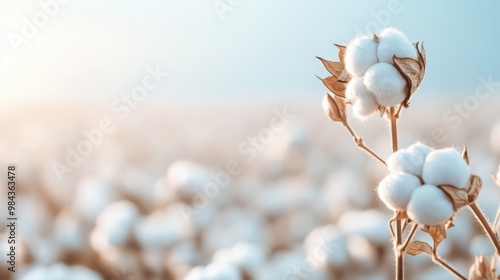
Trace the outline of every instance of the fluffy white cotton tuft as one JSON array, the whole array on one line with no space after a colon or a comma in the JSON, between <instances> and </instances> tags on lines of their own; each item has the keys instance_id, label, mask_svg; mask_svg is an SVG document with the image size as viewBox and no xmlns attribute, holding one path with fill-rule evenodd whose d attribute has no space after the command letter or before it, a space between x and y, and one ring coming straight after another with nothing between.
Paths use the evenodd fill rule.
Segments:
<instances>
[{"instance_id":1,"label":"fluffy white cotton tuft","mask_svg":"<svg viewBox=\"0 0 500 280\"><path fill-rule=\"evenodd\" d=\"M392 28L387 28L380 34L378 47L377 51L377 55L379 62L384 62L388 63L393 64L393 56L402 57L400 58L407 57L417 59L418 55L417 51L413 44L409 41L403 33L396 29Z\"/></svg>"},{"instance_id":2,"label":"fluffy white cotton tuft","mask_svg":"<svg viewBox=\"0 0 500 280\"><path fill-rule=\"evenodd\" d=\"M439 188L433 185L424 185L416 189L415 189L408 204L407 212L411 220L415 221L417 224L426 225L438 225L450 219L454 212L452 203L446 194Z\"/></svg>"},{"instance_id":3,"label":"fluffy white cotton tuft","mask_svg":"<svg viewBox=\"0 0 500 280\"><path fill-rule=\"evenodd\" d=\"M418 154L419 154L424 158L426 158L429 153L433 151L434 150L430 147L420 142L416 142L418 143L413 144L407 148L407 151L411 153Z\"/></svg>"},{"instance_id":4,"label":"fluffy white cotton tuft","mask_svg":"<svg viewBox=\"0 0 500 280\"><path fill-rule=\"evenodd\" d=\"M378 103L383 106L394 106L399 104L406 98L407 82L395 67L387 63L377 63L368 69L364 77L364 83L368 90L373 93Z\"/></svg>"},{"instance_id":5,"label":"fluffy white cotton tuft","mask_svg":"<svg viewBox=\"0 0 500 280\"><path fill-rule=\"evenodd\" d=\"M349 43L346 49L345 60L345 66L347 70L351 75L356 76L363 76L367 70L367 69L378 62L377 57L377 47L378 45L371 37L366 36L360 37L353 40Z\"/></svg>"},{"instance_id":6,"label":"fluffy white cotton tuft","mask_svg":"<svg viewBox=\"0 0 500 280\"><path fill-rule=\"evenodd\" d=\"M416 176L422 176L422 171L425 160L425 157L421 153L406 151L408 150L399 150L391 155L387 160L387 164L389 172L404 172L412 174Z\"/></svg>"},{"instance_id":7,"label":"fluffy white cotton tuft","mask_svg":"<svg viewBox=\"0 0 500 280\"><path fill-rule=\"evenodd\" d=\"M378 187L378 193L380 198L390 209L395 210L406 210L409 201L411 197L414 190L421 186L421 183L419 178L413 175L406 173L400 172L402 173L394 173L389 175L383 179L380 183Z\"/></svg>"},{"instance_id":8,"label":"fluffy white cotton tuft","mask_svg":"<svg viewBox=\"0 0 500 280\"><path fill-rule=\"evenodd\" d=\"M376 111L379 106L374 96L366 87L363 82L363 78L357 77L353 77L347 86L346 91L346 97L353 102L353 111L355 116L363 120L364 119Z\"/></svg>"},{"instance_id":9,"label":"fluffy white cotton tuft","mask_svg":"<svg viewBox=\"0 0 500 280\"><path fill-rule=\"evenodd\" d=\"M454 186L462 189L468 187L471 174L470 166L465 162L459 152L451 148L446 148L448 149L435 150L428 155L425 161L423 169L423 179L425 183L436 185L441 185L445 184Z\"/></svg>"}]
</instances>

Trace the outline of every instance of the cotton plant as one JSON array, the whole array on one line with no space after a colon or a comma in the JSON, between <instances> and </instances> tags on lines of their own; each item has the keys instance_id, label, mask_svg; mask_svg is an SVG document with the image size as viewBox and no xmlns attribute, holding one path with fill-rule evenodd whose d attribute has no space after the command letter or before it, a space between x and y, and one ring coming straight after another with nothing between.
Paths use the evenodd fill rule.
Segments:
<instances>
[{"instance_id":1,"label":"cotton plant","mask_svg":"<svg viewBox=\"0 0 500 280\"><path fill-rule=\"evenodd\" d=\"M496 279L494 262L500 253L500 242L497 235L499 214L493 226L488 222L476 202L482 186L482 179L472 173L466 146L461 152L454 148L435 149L419 142L415 143L404 149L399 149L397 122L403 109L409 107L411 98L423 80L426 64L426 56L423 44L411 43L402 32L394 28L386 28L379 34L355 38L347 46L337 45L339 61L331 61L318 57L331 75L325 79L320 78L329 91L323 98L323 108L330 119L343 125L351 136L358 147L376 159L387 168L387 174L378 185L377 192L380 199L395 214L389 223L395 257L395 279L404 279L404 253L414 256L423 253L430 255L433 262L443 267L460 279ZM496 251L491 262L483 255L477 255L467 278L438 256L437 249L441 242L447 238L447 229L454 226L453 221L458 212L464 208L469 208L482 227ZM351 127L346 111L348 106L352 107L352 114L358 119L364 121L376 113L388 120L391 139L392 154L385 160L365 144L363 140ZM418 228L431 235L433 242L432 246L422 241L412 241ZM493 176L496 183L500 185L500 173Z\"/></svg>"}]
</instances>

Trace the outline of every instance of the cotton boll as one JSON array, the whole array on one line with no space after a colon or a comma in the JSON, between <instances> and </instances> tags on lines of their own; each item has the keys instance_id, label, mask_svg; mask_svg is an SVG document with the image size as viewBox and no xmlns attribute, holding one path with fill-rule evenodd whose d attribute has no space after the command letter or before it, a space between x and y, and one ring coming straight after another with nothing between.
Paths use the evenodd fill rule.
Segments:
<instances>
[{"instance_id":1,"label":"cotton boll","mask_svg":"<svg viewBox=\"0 0 500 280\"><path fill-rule=\"evenodd\" d=\"M234 259L236 266L242 269L248 273L252 274L259 270L263 265L266 259L264 250L259 246L255 244L244 242L240 242L231 248L231 255Z\"/></svg>"},{"instance_id":2,"label":"cotton boll","mask_svg":"<svg viewBox=\"0 0 500 280\"><path fill-rule=\"evenodd\" d=\"M414 190L421 186L420 178L408 173L401 172L399 173L392 173L385 177L380 183L378 187L378 193L380 198L390 209L395 210L406 210L406 208Z\"/></svg>"},{"instance_id":3,"label":"cotton boll","mask_svg":"<svg viewBox=\"0 0 500 280\"><path fill-rule=\"evenodd\" d=\"M432 185L424 185L414 190L407 208L407 212L410 218L417 223L423 225L438 225L450 219L454 212L453 206L450 200L442 190Z\"/></svg>"},{"instance_id":4,"label":"cotton boll","mask_svg":"<svg viewBox=\"0 0 500 280\"><path fill-rule=\"evenodd\" d=\"M357 267L363 270L372 270L376 267L377 263L377 253L374 247L367 239L362 236L358 235L351 235L348 239L347 247L350 255Z\"/></svg>"},{"instance_id":5,"label":"cotton boll","mask_svg":"<svg viewBox=\"0 0 500 280\"><path fill-rule=\"evenodd\" d=\"M383 106L394 106L403 102L407 95L407 82L395 67L387 63L377 63L368 69L363 80L365 85L369 91L373 93L378 103Z\"/></svg>"},{"instance_id":6,"label":"cotton boll","mask_svg":"<svg viewBox=\"0 0 500 280\"><path fill-rule=\"evenodd\" d=\"M70 211L62 210L57 216L54 223L53 234L54 238L57 240L61 247L67 250L76 250L83 249L86 245L87 233L82 224L75 215L69 212Z\"/></svg>"},{"instance_id":7,"label":"cotton boll","mask_svg":"<svg viewBox=\"0 0 500 280\"><path fill-rule=\"evenodd\" d=\"M109 205L109 204L117 199L117 193L115 187L105 182L100 181L95 178L85 178L78 184L76 194L71 208L81 217L89 223L93 223L101 211Z\"/></svg>"},{"instance_id":8,"label":"cotton boll","mask_svg":"<svg viewBox=\"0 0 500 280\"><path fill-rule=\"evenodd\" d=\"M379 37L379 42L377 51L377 55L379 62L384 62L393 64L393 59L394 55L398 57L403 58L409 57L410 58L417 59L418 55L417 51L413 44L405 37L405 35L398 30L393 28L388 28L383 30Z\"/></svg>"},{"instance_id":9,"label":"cotton boll","mask_svg":"<svg viewBox=\"0 0 500 280\"><path fill-rule=\"evenodd\" d=\"M223 264L219 263L217 264L212 264L208 265L205 269L205 274L208 280L241 280L241 273L236 267L229 264Z\"/></svg>"},{"instance_id":10,"label":"cotton boll","mask_svg":"<svg viewBox=\"0 0 500 280\"><path fill-rule=\"evenodd\" d=\"M391 218L388 214L379 210L368 210L364 211L349 211L343 214L338 221L339 228L344 232L350 235L355 234L363 236L371 242L380 246L385 246L387 241L390 237L390 232L386 224L387 220Z\"/></svg>"},{"instance_id":11,"label":"cotton boll","mask_svg":"<svg viewBox=\"0 0 500 280\"><path fill-rule=\"evenodd\" d=\"M139 217L139 212L137 208L133 203L126 201L119 201L110 205L101 213L97 219L95 231L102 235L109 244L115 246L122 246L128 241L132 234L132 231L135 224Z\"/></svg>"},{"instance_id":12,"label":"cotton boll","mask_svg":"<svg viewBox=\"0 0 500 280\"><path fill-rule=\"evenodd\" d=\"M470 168L456 149L448 148L447 149L435 150L428 155L425 161L423 169L423 179L425 183L435 185L451 185L463 189L469 186L469 182L471 174Z\"/></svg>"},{"instance_id":13,"label":"cotton boll","mask_svg":"<svg viewBox=\"0 0 500 280\"><path fill-rule=\"evenodd\" d=\"M414 152L414 153L404 150L399 150L391 155L387 160L387 164L389 172L403 172L411 174L417 176L421 177L422 175L423 166L425 161L425 157L420 153Z\"/></svg>"},{"instance_id":14,"label":"cotton boll","mask_svg":"<svg viewBox=\"0 0 500 280\"><path fill-rule=\"evenodd\" d=\"M428 156L429 153L433 151L434 150L430 147L420 142L418 142L411 145L407 148L407 151L412 154L417 154L421 155L424 159Z\"/></svg>"},{"instance_id":15,"label":"cotton boll","mask_svg":"<svg viewBox=\"0 0 500 280\"><path fill-rule=\"evenodd\" d=\"M358 118L363 119L367 117L373 113L377 110L379 106L376 100L374 95L367 89L363 82L363 78L357 77L353 77L347 86L346 91L346 97L354 102L354 106L353 107L354 113Z\"/></svg>"},{"instance_id":16,"label":"cotton boll","mask_svg":"<svg viewBox=\"0 0 500 280\"><path fill-rule=\"evenodd\" d=\"M349 262L349 254L347 246L347 235L334 225L329 225L317 228L310 233L306 238L304 242L304 246L307 257L313 259L317 265L317 267L324 268L329 267L327 266L341 267L345 265Z\"/></svg>"},{"instance_id":17,"label":"cotton boll","mask_svg":"<svg viewBox=\"0 0 500 280\"><path fill-rule=\"evenodd\" d=\"M189 272L184 279L187 280L209 280L207 276L206 278L205 272L203 267L196 267L189 271Z\"/></svg>"},{"instance_id":18,"label":"cotton boll","mask_svg":"<svg viewBox=\"0 0 500 280\"><path fill-rule=\"evenodd\" d=\"M353 40L349 43L346 49L345 60L345 66L347 70L351 75L356 76L363 76L367 70L367 69L378 62L377 57L377 44L371 37L365 36L364 37L360 37Z\"/></svg>"},{"instance_id":19,"label":"cotton boll","mask_svg":"<svg viewBox=\"0 0 500 280\"><path fill-rule=\"evenodd\" d=\"M178 198L185 199L191 201L196 194L195 190L202 190L204 185L210 182L210 177L208 172L205 167L196 163L187 161L179 161L172 164L167 171L164 187L172 189L175 194ZM154 193L160 193L160 190L156 189ZM159 185L155 187L162 187ZM165 192L169 194L169 191Z\"/></svg>"}]
</instances>

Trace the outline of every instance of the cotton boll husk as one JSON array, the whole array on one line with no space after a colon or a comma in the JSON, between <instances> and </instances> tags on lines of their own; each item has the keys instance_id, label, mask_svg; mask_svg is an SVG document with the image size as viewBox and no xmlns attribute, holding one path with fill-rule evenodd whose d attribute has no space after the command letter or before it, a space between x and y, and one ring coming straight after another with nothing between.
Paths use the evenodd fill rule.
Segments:
<instances>
[{"instance_id":1,"label":"cotton boll husk","mask_svg":"<svg viewBox=\"0 0 500 280\"><path fill-rule=\"evenodd\" d=\"M407 82L397 69L393 66L387 63L377 63L368 69L363 79L365 86L375 97L377 103L383 106L394 106L400 104L407 97Z\"/></svg>"},{"instance_id":2,"label":"cotton boll husk","mask_svg":"<svg viewBox=\"0 0 500 280\"><path fill-rule=\"evenodd\" d=\"M430 153L426 158L423 169L423 179L425 183L433 185L451 185L455 187L463 189L469 186L471 173L470 168L466 162L463 159L459 152L451 148L445 148L447 149L436 150Z\"/></svg>"},{"instance_id":3,"label":"cotton boll husk","mask_svg":"<svg viewBox=\"0 0 500 280\"><path fill-rule=\"evenodd\" d=\"M315 261L317 267L324 268L330 266L339 267L339 268L347 264L350 260L347 246L347 240L348 236L335 225L327 225L315 229L305 238L304 245L307 257Z\"/></svg>"},{"instance_id":4,"label":"cotton boll husk","mask_svg":"<svg viewBox=\"0 0 500 280\"><path fill-rule=\"evenodd\" d=\"M213 280L241 280L241 273L236 267L229 264L223 264L219 263L215 264L213 263L208 265L205 269L205 274L208 279Z\"/></svg>"},{"instance_id":5,"label":"cotton boll husk","mask_svg":"<svg viewBox=\"0 0 500 280\"><path fill-rule=\"evenodd\" d=\"M481 254L483 254L488 257L490 257L494 254L495 250L489 238L484 235L476 235L470 242L469 250L469 254L472 258Z\"/></svg>"},{"instance_id":6,"label":"cotton boll husk","mask_svg":"<svg viewBox=\"0 0 500 280\"><path fill-rule=\"evenodd\" d=\"M88 177L81 180L77 186L77 190L72 205L72 210L86 221L93 224L100 212L104 210L107 206L118 198L118 194L116 188L110 184L99 180L95 178Z\"/></svg>"},{"instance_id":7,"label":"cotton boll husk","mask_svg":"<svg viewBox=\"0 0 500 280\"><path fill-rule=\"evenodd\" d=\"M392 173L385 177L380 183L378 187L378 193L381 200L392 210L406 210L406 208L414 190L421 186L420 178L408 173L400 172L398 173Z\"/></svg>"},{"instance_id":8,"label":"cotton boll husk","mask_svg":"<svg viewBox=\"0 0 500 280\"><path fill-rule=\"evenodd\" d=\"M345 60L345 66L347 70L351 75L356 76L363 76L367 70L367 69L378 62L377 55L377 43L371 37L365 36L363 37L359 37L351 41L348 45L346 49Z\"/></svg>"},{"instance_id":9,"label":"cotton boll husk","mask_svg":"<svg viewBox=\"0 0 500 280\"><path fill-rule=\"evenodd\" d=\"M426 184L414 190L407 208L407 212L410 218L417 223L423 225L438 225L450 219L454 212L453 206L448 196L440 189L433 185Z\"/></svg>"},{"instance_id":10,"label":"cotton boll husk","mask_svg":"<svg viewBox=\"0 0 500 280\"><path fill-rule=\"evenodd\" d=\"M391 28L387 28L382 31L379 37L379 42L377 50L377 55L379 62L389 63L393 64L393 55L402 58L410 57L409 58L417 59L418 55L417 51L413 44L407 39L405 35L398 30Z\"/></svg>"},{"instance_id":11,"label":"cotton boll husk","mask_svg":"<svg viewBox=\"0 0 500 280\"><path fill-rule=\"evenodd\" d=\"M135 224L139 218L140 214L135 204L128 201L120 201L109 205L98 217L96 223L96 231L104 237L110 245L117 246L122 246L130 239Z\"/></svg>"},{"instance_id":12,"label":"cotton boll husk","mask_svg":"<svg viewBox=\"0 0 500 280\"><path fill-rule=\"evenodd\" d=\"M490 137L490 144L493 151L498 155L500 155L500 123L496 123L491 130Z\"/></svg>"},{"instance_id":13,"label":"cotton boll husk","mask_svg":"<svg viewBox=\"0 0 500 280\"><path fill-rule=\"evenodd\" d=\"M352 235L348 237L347 247L351 258L355 264L357 268L362 269L360 270L368 271L372 270L376 267L377 263L377 253L375 248L365 237L358 235Z\"/></svg>"},{"instance_id":14,"label":"cotton boll husk","mask_svg":"<svg viewBox=\"0 0 500 280\"><path fill-rule=\"evenodd\" d=\"M377 210L371 209L373 210L359 211L351 211L344 213L338 221L339 228L344 232L350 235L355 234L363 236L373 243L380 246L385 246L387 240L391 237L390 232L386 224L387 220L389 220L391 216L387 213Z\"/></svg>"}]
</instances>

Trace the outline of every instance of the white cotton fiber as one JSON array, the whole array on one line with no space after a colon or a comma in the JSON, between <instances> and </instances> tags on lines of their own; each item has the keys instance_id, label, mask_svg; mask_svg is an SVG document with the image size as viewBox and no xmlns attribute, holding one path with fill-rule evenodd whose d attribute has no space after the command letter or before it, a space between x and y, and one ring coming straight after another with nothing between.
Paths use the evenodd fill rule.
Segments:
<instances>
[{"instance_id":1,"label":"white cotton fiber","mask_svg":"<svg viewBox=\"0 0 500 280\"><path fill-rule=\"evenodd\" d=\"M407 212L410 219L421 225L438 225L450 219L454 212L453 206L450 200L444 192L436 186L430 185L424 185L416 189L415 188L407 207Z\"/></svg>"},{"instance_id":2,"label":"white cotton fiber","mask_svg":"<svg viewBox=\"0 0 500 280\"><path fill-rule=\"evenodd\" d=\"M345 66L347 70L351 75L356 76L363 76L367 70L367 69L378 62L377 57L377 44L371 37L365 36L364 37L360 37L353 40L349 43L346 49L345 60Z\"/></svg>"},{"instance_id":3,"label":"white cotton fiber","mask_svg":"<svg viewBox=\"0 0 500 280\"><path fill-rule=\"evenodd\" d=\"M394 55L401 58L407 57L417 59L418 55L417 51L413 44L407 39L403 33L396 29L392 28L388 28L383 30L379 37L379 42L377 51L377 55L379 62L384 62L393 64L393 57Z\"/></svg>"},{"instance_id":4,"label":"white cotton fiber","mask_svg":"<svg viewBox=\"0 0 500 280\"><path fill-rule=\"evenodd\" d=\"M421 186L420 178L408 173L401 172L399 173L393 173L385 177L380 183L378 187L378 193L380 198L390 209L395 210L405 210L414 190Z\"/></svg>"},{"instance_id":5,"label":"white cotton fiber","mask_svg":"<svg viewBox=\"0 0 500 280\"><path fill-rule=\"evenodd\" d=\"M387 161L388 170L392 173L400 172L404 172L418 176L422 176L422 171L425 160L425 157L420 153L413 152L413 153L406 150L400 150L390 155Z\"/></svg>"},{"instance_id":6,"label":"white cotton fiber","mask_svg":"<svg viewBox=\"0 0 500 280\"><path fill-rule=\"evenodd\" d=\"M466 162L463 159L459 152L451 148L446 148L448 149L435 150L428 155L425 161L423 169L423 179L425 183L435 185L441 185L445 184L454 186L462 189L468 187L471 174L470 168Z\"/></svg>"},{"instance_id":7,"label":"white cotton fiber","mask_svg":"<svg viewBox=\"0 0 500 280\"><path fill-rule=\"evenodd\" d=\"M418 143L413 144L407 148L407 151L413 154L419 154L424 158L426 158L429 153L433 151L434 150L430 147L420 142L416 142Z\"/></svg>"},{"instance_id":8,"label":"white cotton fiber","mask_svg":"<svg viewBox=\"0 0 500 280\"><path fill-rule=\"evenodd\" d=\"M231 265L227 264L222 264L218 263L216 264L211 264L206 267L205 270L206 279L209 280L241 280L241 274L239 270L235 267Z\"/></svg>"},{"instance_id":9,"label":"white cotton fiber","mask_svg":"<svg viewBox=\"0 0 500 280\"><path fill-rule=\"evenodd\" d=\"M364 83L368 90L373 93L378 103L383 106L394 106L400 104L405 99L407 90L407 82L395 67L387 63L377 63L368 69L364 77Z\"/></svg>"},{"instance_id":10,"label":"white cotton fiber","mask_svg":"<svg viewBox=\"0 0 500 280\"><path fill-rule=\"evenodd\" d=\"M353 77L349 83L346 89L346 95L348 99L352 100L353 104L354 104L353 109L355 116L361 119L363 119L367 117L376 111L379 105L376 100L374 95L367 89L363 82L363 78L357 77Z\"/></svg>"}]
</instances>

